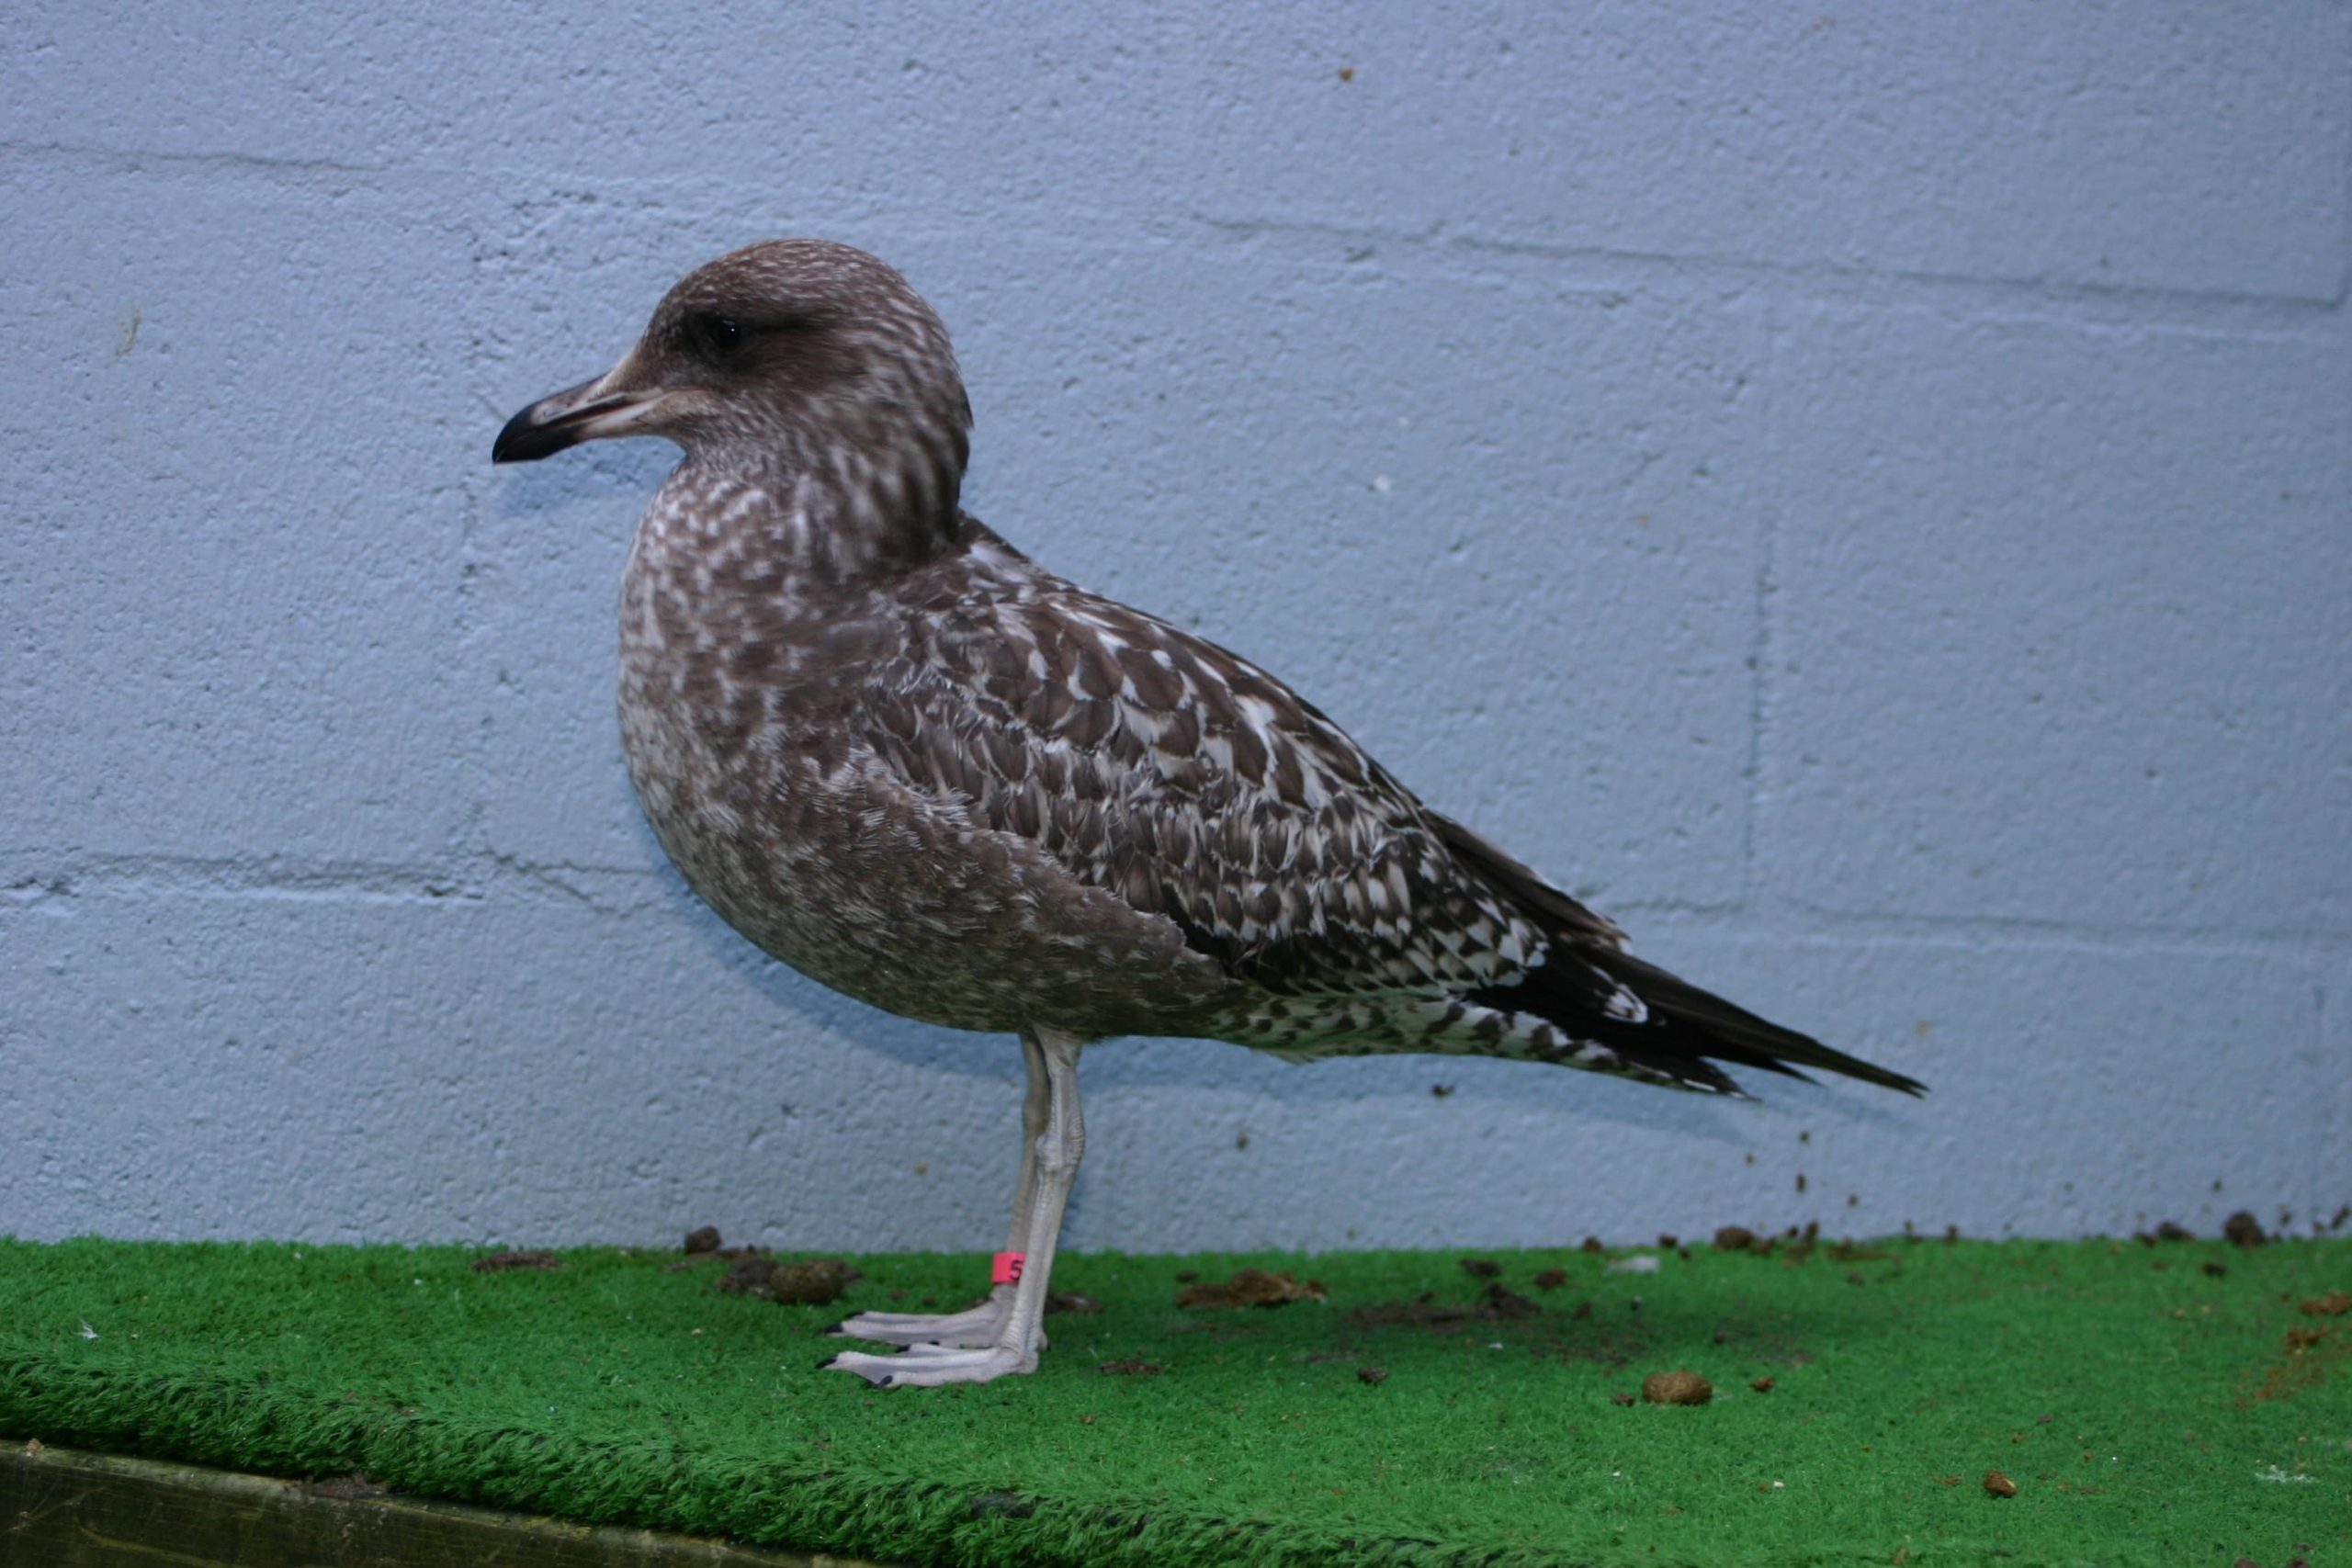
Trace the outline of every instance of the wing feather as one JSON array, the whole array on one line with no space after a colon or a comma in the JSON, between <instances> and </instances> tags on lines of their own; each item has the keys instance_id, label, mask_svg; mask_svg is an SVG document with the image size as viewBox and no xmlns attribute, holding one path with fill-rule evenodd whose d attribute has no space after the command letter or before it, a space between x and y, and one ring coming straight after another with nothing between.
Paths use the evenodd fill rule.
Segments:
<instances>
[{"instance_id":1,"label":"wing feather","mask_svg":"<svg viewBox=\"0 0 2352 1568\"><path fill-rule=\"evenodd\" d=\"M994 582L910 619L905 655L883 666L860 726L886 763L915 785L955 797L978 825L1030 839L1075 876L1179 925L1188 943L1265 988L1286 993L1468 987L1511 982L1543 945L1537 929L1455 847L1467 832L1430 812L1324 716L1264 671L1204 638L1031 570L1013 592Z\"/></svg>"}]
</instances>

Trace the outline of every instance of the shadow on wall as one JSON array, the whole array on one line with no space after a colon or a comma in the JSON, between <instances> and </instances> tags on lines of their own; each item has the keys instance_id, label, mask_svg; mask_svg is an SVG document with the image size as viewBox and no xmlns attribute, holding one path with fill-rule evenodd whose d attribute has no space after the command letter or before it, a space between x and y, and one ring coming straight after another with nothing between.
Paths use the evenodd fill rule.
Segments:
<instances>
[{"instance_id":1,"label":"shadow on wall","mask_svg":"<svg viewBox=\"0 0 2352 1568\"><path fill-rule=\"evenodd\" d=\"M575 503L623 497L634 498L626 526L632 530L646 501L676 465L678 452L665 441L645 440L591 444L559 465L531 465L503 478L494 493L498 515L510 518L552 513ZM480 460L487 467L494 425L485 424L480 444ZM618 581L612 586L617 602Z\"/></svg>"}]
</instances>

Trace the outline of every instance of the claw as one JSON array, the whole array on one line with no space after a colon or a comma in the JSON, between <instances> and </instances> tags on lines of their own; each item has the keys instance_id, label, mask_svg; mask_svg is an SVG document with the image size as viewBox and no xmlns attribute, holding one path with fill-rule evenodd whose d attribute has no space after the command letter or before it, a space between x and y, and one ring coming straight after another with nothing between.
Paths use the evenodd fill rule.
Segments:
<instances>
[{"instance_id":1,"label":"claw","mask_svg":"<svg viewBox=\"0 0 2352 1568\"><path fill-rule=\"evenodd\" d=\"M845 1352L831 1364L864 1378L876 1388L924 1387L951 1383L988 1382L994 1377L1035 1370L1036 1355L1001 1347L980 1350L919 1345L888 1357L861 1351Z\"/></svg>"},{"instance_id":2,"label":"claw","mask_svg":"<svg viewBox=\"0 0 2352 1568\"><path fill-rule=\"evenodd\" d=\"M830 1334L902 1348L926 1344L981 1349L996 1342L1011 1308L1010 1297L999 1300L989 1300L957 1313L916 1314L862 1313L830 1327Z\"/></svg>"}]
</instances>

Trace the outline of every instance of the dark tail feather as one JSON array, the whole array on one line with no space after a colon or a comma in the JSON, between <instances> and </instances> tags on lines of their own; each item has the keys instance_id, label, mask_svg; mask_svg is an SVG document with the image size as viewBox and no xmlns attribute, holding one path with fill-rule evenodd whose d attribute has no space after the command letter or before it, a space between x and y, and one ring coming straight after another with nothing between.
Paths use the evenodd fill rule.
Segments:
<instances>
[{"instance_id":1,"label":"dark tail feather","mask_svg":"<svg viewBox=\"0 0 2352 1568\"><path fill-rule=\"evenodd\" d=\"M1493 987L1468 998L1483 1006L1538 1014L1578 1039L1597 1040L1629 1060L1673 1077L1694 1088L1737 1093L1737 1086L1702 1059L1711 1057L1813 1082L1803 1066L1832 1072L1915 1095L1927 1092L1919 1082L1824 1045L1805 1035L1786 1030L1623 951L1618 929L1482 835L1434 812L1430 818L1442 840L1554 938L1551 957L1514 986ZM1633 1024L1603 1010L1615 985L1640 998L1650 1014L1647 1021Z\"/></svg>"},{"instance_id":2,"label":"dark tail feather","mask_svg":"<svg viewBox=\"0 0 2352 1568\"><path fill-rule=\"evenodd\" d=\"M1926 1093L1925 1086L1917 1080L1827 1046L1812 1038L1770 1022L1645 961L1621 952L1562 946L1554 962L1585 960L1641 998L1652 1015L1648 1024L1618 1026L1624 1036L1654 1035L1649 1045L1762 1068L1811 1082L1804 1066L1838 1074L1917 1096ZM1634 1043L1604 1036L1604 1043L1623 1052ZM1663 1022L1664 1038L1653 1034Z\"/></svg>"},{"instance_id":3,"label":"dark tail feather","mask_svg":"<svg viewBox=\"0 0 2352 1568\"><path fill-rule=\"evenodd\" d=\"M1833 1049L1807 1036L1784 1029L1609 944L1559 939L1546 960L1513 985L1487 987L1468 997L1477 1005L1542 1017L1575 1038L1598 1042L1627 1061L1691 1088L1736 1094L1743 1091L1709 1060L1756 1067L1811 1083L1807 1067L1843 1075L1916 1095L1925 1087L1910 1078ZM1614 1015L1605 1006L1620 987L1640 998L1648 1016L1638 1021Z\"/></svg>"}]
</instances>

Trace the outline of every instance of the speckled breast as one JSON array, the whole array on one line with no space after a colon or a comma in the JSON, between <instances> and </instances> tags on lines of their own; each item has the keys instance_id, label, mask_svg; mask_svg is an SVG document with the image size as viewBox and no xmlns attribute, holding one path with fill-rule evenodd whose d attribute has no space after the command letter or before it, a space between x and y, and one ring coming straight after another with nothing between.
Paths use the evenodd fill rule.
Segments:
<instances>
[{"instance_id":1,"label":"speckled breast","mask_svg":"<svg viewBox=\"0 0 2352 1568\"><path fill-rule=\"evenodd\" d=\"M623 588L619 709L627 763L640 803L663 848L695 891L757 946L832 988L894 1013L952 1027L1001 1032L1040 1022L1089 1035L1183 1032L1231 987L1164 922L1144 919L1104 891L1079 884L1024 840L975 828L961 812L879 769L847 721L863 671L829 634L825 660L796 659L785 630L749 627L697 590L698 577L641 535Z\"/></svg>"}]
</instances>

